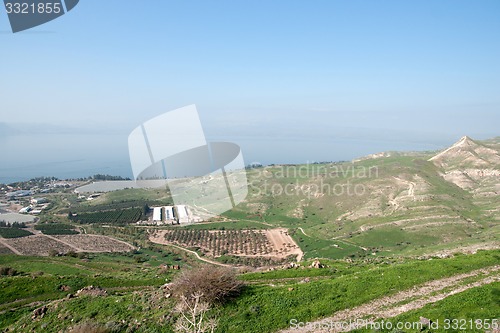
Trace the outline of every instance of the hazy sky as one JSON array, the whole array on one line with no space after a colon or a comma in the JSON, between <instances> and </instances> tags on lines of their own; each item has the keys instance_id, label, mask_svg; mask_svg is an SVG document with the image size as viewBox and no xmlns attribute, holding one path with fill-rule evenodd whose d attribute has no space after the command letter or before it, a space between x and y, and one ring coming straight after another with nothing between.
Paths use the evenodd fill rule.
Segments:
<instances>
[{"instance_id":1,"label":"hazy sky","mask_svg":"<svg viewBox=\"0 0 500 333\"><path fill-rule=\"evenodd\" d=\"M478 138L500 135L500 1L329 1L181 1L81 0L77 7L59 19L25 32L11 34L5 10L0 10L0 122L12 123L27 122L102 129L110 128L127 133L142 122L166 111L196 103L208 138L236 141L249 150L251 160L265 159L265 153L291 160L294 149L283 149L284 142L297 141L301 148L311 152L311 158L328 159L325 154L313 154L319 142L333 142L339 144L345 140L364 140L385 142L383 147L405 148L402 141L440 148L466 134Z\"/></svg>"}]
</instances>

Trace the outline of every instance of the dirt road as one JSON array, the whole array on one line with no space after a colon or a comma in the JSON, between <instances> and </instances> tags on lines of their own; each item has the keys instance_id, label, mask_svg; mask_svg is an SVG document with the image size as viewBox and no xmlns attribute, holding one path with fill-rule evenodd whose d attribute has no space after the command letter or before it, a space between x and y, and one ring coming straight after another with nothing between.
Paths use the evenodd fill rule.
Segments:
<instances>
[{"instance_id":1,"label":"dirt road","mask_svg":"<svg viewBox=\"0 0 500 333\"><path fill-rule=\"evenodd\" d=\"M22 253L21 253L16 249L10 245L6 242L5 243L4 238L0 237L0 244L6 247L14 253L14 254L18 255L22 255Z\"/></svg>"},{"instance_id":2,"label":"dirt road","mask_svg":"<svg viewBox=\"0 0 500 333\"><path fill-rule=\"evenodd\" d=\"M294 332L307 333L346 332L354 329L361 328L353 324L351 327L344 329L335 327L332 323L347 322L351 321L355 323L357 319L365 319L372 321L383 318L390 318L415 309L421 308L427 304L436 302L450 296L464 291L468 289L491 283L496 281L500 281L500 266L498 265L450 277L432 281L423 284L387 297L380 298L357 307L340 311L334 314L333 316L312 322L310 328L298 329L292 328L280 331L280 333L290 333ZM486 275L481 279L464 285L464 280L468 278L481 276ZM311 327L317 328L312 330Z\"/></svg>"}]
</instances>

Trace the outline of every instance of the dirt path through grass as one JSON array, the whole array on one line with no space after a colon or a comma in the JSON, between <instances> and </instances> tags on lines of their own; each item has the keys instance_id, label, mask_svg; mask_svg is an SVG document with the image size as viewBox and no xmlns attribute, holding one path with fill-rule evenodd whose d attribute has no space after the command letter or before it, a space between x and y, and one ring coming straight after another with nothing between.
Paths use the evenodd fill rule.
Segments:
<instances>
[{"instance_id":1,"label":"dirt path through grass","mask_svg":"<svg viewBox=\"0 0 500 333\"><path fill-rule=\"evenodd\" d=\"M428 282L404 291L372 301L357 307L336 312L333 316L319 320L311 322L309 327L305 327L301 329L292 328L280 331L280 333L287 333L298 332L305 333L344 332L363 327L358 327L354 324L350 327L345 327L345 329L335 327L334 323L350 322L354 322L358 319L362 319L372 321L383 318L391 318L412 310L421 308L427 304L439 301L449 296L462 292L471 288L477 287L494 282L500 281L500 265L475 270L471 272ZM470 283L465 283L466 278L480 277L482 274L486 277Z\"/></svg>"},{"instance_id":2,"label":"dirt path through grass","mask_svg":"<svg viewBox=\"0 0 500 333\"><path fill-rule=\"evenodd\" d=\"M44 234L42 235L44 236L53 240L64 244L71 248L77 252L84 252L84 250L74 245L54 237L50 235ZM43 234L39 234L41 235Z\"/></svg>"},{"instance_id":3,"label":"dirt path through grass","mask_svg":"<svg viewBox=\"0 0 500 333\"><path fill-rule=\"evenodd\" d=\"M307 234L306 233L303 229L302 227L298 227L298 228L302 233L304 235L308 237L311 237Z\"/></svg>"}]
</instances>

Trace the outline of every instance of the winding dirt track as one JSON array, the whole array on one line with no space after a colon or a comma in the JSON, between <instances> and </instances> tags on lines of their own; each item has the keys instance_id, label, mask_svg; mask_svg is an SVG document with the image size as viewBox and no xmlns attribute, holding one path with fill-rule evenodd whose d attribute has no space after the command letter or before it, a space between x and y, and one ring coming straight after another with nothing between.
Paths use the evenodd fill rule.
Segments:
<instances>
[{"instance_id":1,"label":"winding dirt track","mask_svg":"<svg viewBox=\"0 0 500 333\"><path fill-rule=\"evenodd\" d=\"M311 322L309 326L302 329L290 328L279 332L282 333L306 333L345 332L359 328L363 328L355 325L356 319L365 319L372 321L382 318L390 318L412 310L421 308L427 304L439 301L449 296L462 292L471 288L477 287L494 282L500 281L499 270L500 272L500 265L489 267L450 277L432 281L426 283L398 293L394 295L381 298L351 309L342 310L327 318ZM344 329L335 327L332 323L349 322L350 320L354 324ZM465 279L479 276L484 275L485 277L477 281L466 284L463 284Z\"/></svg>"},{"instance_id":2,"label":"winding dirt track","mask_svg":"<svg viewBox=\"0 0 500 333\"><path fill-rule=\"evenodd\" d=\"M303 234L304 235L308 237L310 236L307 234L306 233L303 229L302 227L298 227L298 228Z\"/></svg>"},{"instance_id":3,"label":"winding dirt track","mask_svg":"<svg viewBox=\"0 0 500 333\"><path fill-rule=\"evenodd\" d=\"M232 267L232 266L215 261L204 258L194 251L175 245L166 241L165 242L164 233L160 232L154 232L156 233L149 235L149 240L154 243L171 246L186 252L188 252L196 256L197 259L205 262L221 266L228 267Z\"/></svg>"}]
</instances>

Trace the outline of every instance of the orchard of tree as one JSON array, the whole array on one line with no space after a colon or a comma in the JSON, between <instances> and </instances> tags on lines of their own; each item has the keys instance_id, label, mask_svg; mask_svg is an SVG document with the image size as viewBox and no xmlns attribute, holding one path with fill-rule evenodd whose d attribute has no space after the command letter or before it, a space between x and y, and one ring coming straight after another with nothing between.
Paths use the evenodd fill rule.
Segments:
<instances>
[{"instance_id":1,"label":"orchard of tree","mask_svg":"<svg viewBox=\"0 0 500 333\"><path fill-rule=\"evenodd\" d=\"M143 209L139 208L129 208L129 209L106 211L97 212L81 213L74 214L70 211L67 217L71 220L77 222L81 224L119 224L121 225L129 223L134 223L140 220L143 213Z\"/></svg>"},{"instance_id":2,"label":"orchard of tree","mask_svg":"<svg viewBox=\"0 0 500 333\"><path fill-rule=\"evenodd\" d=\"M207 254L214 256L219 256L228 254L243 255L266 255L277 254L267 237L259 231L253 230L222 230L214 231L195 229L174 229L165 234L165 239L170 242L189 247L202 249Z\"/></svg>"}]
</instances>

